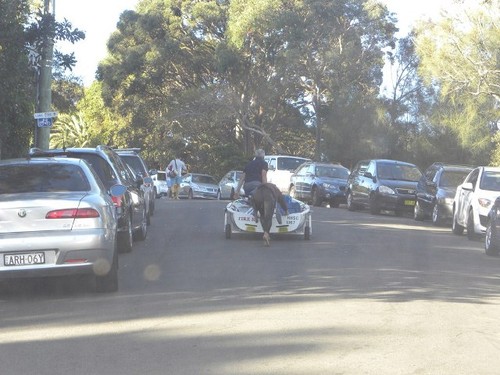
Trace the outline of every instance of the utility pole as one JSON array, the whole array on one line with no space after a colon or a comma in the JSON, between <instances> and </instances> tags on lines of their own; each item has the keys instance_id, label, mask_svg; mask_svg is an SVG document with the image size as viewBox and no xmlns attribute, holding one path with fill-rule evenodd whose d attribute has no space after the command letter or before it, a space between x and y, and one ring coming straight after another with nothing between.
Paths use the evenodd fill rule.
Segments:
<instances>
[{"instance_id":1,"label":"utility pole","mask_svg":"<svg viewBox=\"0 0 500 375\"><path fill-rule=\"evenodd\" d=\"M48 112L52 111L52 99L51 95L52 73L53 58L54 38L55 6L55 0L44 0L44 15L49 15L51 10L50 4L52 1L52 12L53 22L50 30L46 30L45 41L43 45L39 82L39 95L37 112ZM37 123L35 139L35 146L42 149L49 149L50 130L50 126L41 126Z\"/></svg>"}]
</instances>

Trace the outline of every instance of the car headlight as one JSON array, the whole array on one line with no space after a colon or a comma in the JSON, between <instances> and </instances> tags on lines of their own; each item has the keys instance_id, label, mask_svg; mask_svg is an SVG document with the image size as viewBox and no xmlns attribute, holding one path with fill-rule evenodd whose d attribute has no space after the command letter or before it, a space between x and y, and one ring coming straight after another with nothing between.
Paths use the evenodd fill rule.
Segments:
<instances>
[{"instance_id":1,"label":"car headlight","mask_svg":"<svg viewBox=\"0 0 500 375\"><path fill-rule=\"evenodd\" d=\"M478 202L480 206L484 208L488 208L491 204L492 203L490 199L484 198L478 198Z\"/></svg>"},{"instance_id":2,"label":"car headlight","mask_svg":"<svg viewBox=\"0 0 500 375\"><path fill-rule=\"evenodd\" d=\"M378 190L380 194L394 195L396 194L395 191L391 188L387 186L381 185Z\"/></svg>"}]
</instances>

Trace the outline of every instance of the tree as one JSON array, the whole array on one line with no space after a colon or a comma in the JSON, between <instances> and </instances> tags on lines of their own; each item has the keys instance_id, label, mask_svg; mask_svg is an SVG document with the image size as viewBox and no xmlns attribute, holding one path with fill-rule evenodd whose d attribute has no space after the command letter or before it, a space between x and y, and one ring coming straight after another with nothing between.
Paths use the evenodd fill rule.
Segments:
<instances>
[{"instance_id":1,"label":"tree","mask_svg":"<svg viewBox=\"0 0 500 375\"><path fill-rule=\"evenodd\" d=\"M29 15L29 1L21 1L0 0L0 41L0 159L20 156L26 153L29 146L33 130L33 101L34 87L32 83L33 72L30 68L29 57L25 48L26 39L25 38L24 27Z\"/></svg>"},{"instance_id":2,"label":"tree","mask_svg":"<svg viewBox=\"0 0 500 375\"><path fill-rule=\"evenodd\" d=\"M491 132L495 128L500 115L500 68L498 48L500 37L500 4L498 0L490 0L466 7L462 5L456 13L448 12L446 17L438 23L427 22L418 27L417 50L421 60L420 71L429 84L433 85L439 89L442 107L437 110L434 120L451 127L457 134L462 144L480 154L489 153L492 147Z\"/></svg>"}]
</instances>

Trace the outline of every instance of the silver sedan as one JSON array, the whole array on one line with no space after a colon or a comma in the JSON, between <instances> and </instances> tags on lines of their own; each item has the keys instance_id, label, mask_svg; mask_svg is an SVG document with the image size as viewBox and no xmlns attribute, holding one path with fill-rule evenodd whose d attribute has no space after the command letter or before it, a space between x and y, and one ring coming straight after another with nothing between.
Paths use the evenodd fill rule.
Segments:
<instances>
[{"instance_id":1,"label":"silver sedan","mask_svg":"<svg viewBox=\"0 0 500 375\"><path fill-rule=\"evenodd\" d=\"M118 260L116 243L117 237L117 214L111 195L118 196L125 192L125 186L116 185L108 192L91 166L84 159L56 158L18 159L0 161L0 279L13 278L63 276L87 274L95 278L96 290L100 292L115 292L118 288Z\"/></svg>"}]
</instances>

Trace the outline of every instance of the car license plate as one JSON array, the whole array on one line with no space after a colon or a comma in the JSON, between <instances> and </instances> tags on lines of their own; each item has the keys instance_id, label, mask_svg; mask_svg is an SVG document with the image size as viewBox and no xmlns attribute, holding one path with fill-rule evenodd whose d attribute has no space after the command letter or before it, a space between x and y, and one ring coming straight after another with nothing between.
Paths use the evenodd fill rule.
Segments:
<instances>
[{"instance_id":1,"label":"car license plate","mask_svg":"<svg viewBox=\"0 0 500 375\"><path fill-rule=\"evenodd\" d=\"M279 233L284 233L288 232L288 228L286 227L279 227L278 230Z\"/></svg>"},{"instance_id":2,"label":"car license plate","mask_svg":"<svg viewBox=\"0 0 500 375\"><path fill-rule=\"evenodd\" d=\"M415 201L413 200L405 200L404 203L404 205L409 206L415 206Z\"/></svg>"},{"instance_id":3,"label":"car license plate","mask_svg":"<svg viewBox=\"0 0 500 375\"><path fill-rule=\"evenodd\" d=\"M31 253L9 254L4 254L4 266L21 266L32 265L45 264L45 252L34 252L36 253Z\"/></svg>"}]
</instances>

